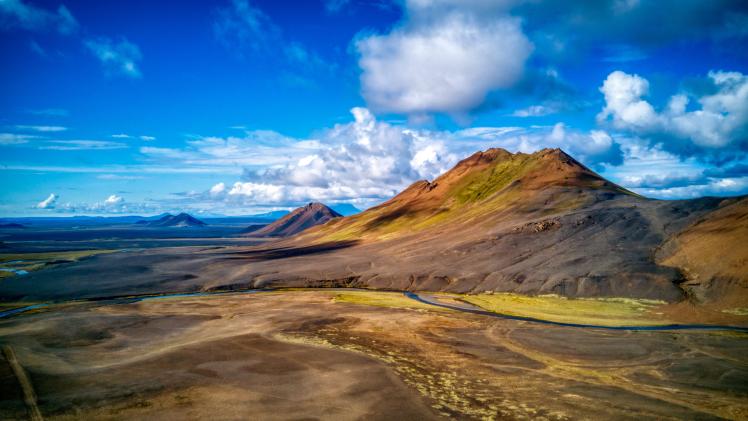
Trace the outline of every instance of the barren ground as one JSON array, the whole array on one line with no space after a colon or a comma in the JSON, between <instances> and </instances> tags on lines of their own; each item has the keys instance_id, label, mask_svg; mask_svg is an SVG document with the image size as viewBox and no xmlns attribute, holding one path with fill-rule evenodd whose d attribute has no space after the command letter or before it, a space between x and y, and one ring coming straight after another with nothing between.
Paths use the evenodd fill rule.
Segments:
<instances>
[{"instance_id":1,"label":"barren ground","mask_svg":"<svg viewBox=\"0 0 748 421\"><path fill-rule=\"evenodd\" d=\"M0 320L0 344L11 347L34 387L41 415L50 419L358 419L429 419L450 416L466 419L748 419L748 336L735 333L705 332L621 332L555 327L426 308L395 293L320 291L287 291L249 294L154 299L128 304L74 303ZM18 380L5 359L0 362L0 411L5 419L26 419L27 414Z\"/></svg>"}]
</instances>

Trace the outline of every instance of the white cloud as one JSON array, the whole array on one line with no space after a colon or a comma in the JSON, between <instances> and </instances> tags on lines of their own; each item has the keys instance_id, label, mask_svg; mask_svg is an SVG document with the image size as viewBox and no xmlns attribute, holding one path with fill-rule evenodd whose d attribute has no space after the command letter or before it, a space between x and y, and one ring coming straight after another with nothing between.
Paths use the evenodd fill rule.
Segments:
<instances>
[{"instance_id":1,"label":"white cloud","mask_svg":"<svg viewBox=\"0 0 748 421\"><path fill-rule=\"evenodd\" d=\"M225 195L226 199L258 204L300 202L311 200L339 201L354 199L362 199L370 204L392 195L417 179L432 178L446 170L456 163L458 156L450 152L444 142L425 132L419 132L377 121L367 108L355 108L351 110L355 122L338 125L324 132L312 153L263 170L246 172L243 181L236 182Z\"/></svg>"},{"instance_id":2,"label":"white cloud","mask_svg":"<svg viewBox=\"0 0 748 421\"><path fill-rule=\"evenodd\" d=\"M34 139L38 138L38 136L20 134L12 133L0 133L0 145L10 145L25 144Z\"/></svg>"},{"instance_id":3,"label":"white cloud","mask_svg":"<svg viewBox=\"0 0 748 421\"><path fill-rule=\"evenodd\" d=\"M611 118L614 128L633 128L639 130L649 129L657 124L658 116L651 104L641 98L649 94L649 82L637 75L630 75L620 71L613 71L608 76L599 90L604 94L606 105L598 117L601 122Z\"/></svg>"},{"instance_id":4,"label":"white cloud","mask_svg":"<svg viewBox=\"0 0 748 421\"><path fill-rule=\"evenodd\" d=\"M642 188L634 188L633 190L640 194L650 197L654 197L662 199L682 199L695 198L707 196L727 196L743 194L748 190L748 177L741 177L739 178L734 178L712 179L705 182L691 185L661 188L652 187Z\"/></svg>"},{"instance_id":5,"label":"white cloud","mask_svg":"<svg viewBox=\"0 0 748 421\"><path fill-rule=\"evenodd\" d=\"M114 195L110 195L104 202L104 205L109 206L114 206L122 204L125 200L120 196L119 196L112 194Z\"/></svg>"},{"instance_id":6,"label":"white cloud","mask_svg":"<svg viewBox=\"0 0 748 421\"><path fill-rule=\"evenodd\" d=\"M49 29L53 29L62 34L71 34L78 30L78 24L76 20L70 12L64 5L60 5L56 12L35 6L27 3L22 0L2 0L0 3L0 27L12 28L17 27L27 30L34 31L40 31Z\"/></svg>"},{"instance_id":7,"label":"white cloud","mask_svg":"<svg viewBox=\"0 0 748 421\"><path fill-rule=\"evenodd\" d=\"M58 126L53 126L31 125L19 125L15 126L18 130L30 131L41 132L60 132L68 130L68 127Z\"/></svg>"},{"instance_id":8,"label":"white cloud","mask_svg":"<svg viewBox=\"0 0 748 421\"><path fill-rule=\"evenodd\" d=\"M663 136L690 141L692 148L680 141L664 142L665 147L681 153L693 153L694 147L707 153L729 147L740 151L748 145L748 76L735 72L712 71L707 74L714 91L695 98L691 95L679 94L671 97L666 107L659 112L647 101L642 98L648 94L649 84L646 79L619 71L615 71L609 75L600 89L605 97L606 105L597 118L602 122L610 122L613 127L640 135L656 137ZM688 106L693 97L699 105L695 110L690 111Z\"/></svg>"},{"instance_id":9,"label":"white cloud","mask_svg":"<svg viewBox=\"0 0 748 421\"><path fill-rule=\"evenodd\" d=\"M72 151L75 150L106 150L127 148L129 145L123 143L117 142L93 140L51 140L45 142L45 144L38 147L38 149L47 150Z\"/></svg>"},{"instance_id":10,"label":"white cloud","mask_svg":"<svg viewBox=\"0 0 748 421\"><path fill-rule=\"evenodd\" d=\"M139 47L125 39L115 42L108 38L99 38L95 39L90 39L85 42L85 46L99 59L109 74L122 75L134 78L141 78L141 73L138 67L138 63L142 57Z\"/></svg>"},{"instance_id":11,"label":"white cloud","mask_svg":"<svg viewBox=\"0 0 748 421\"><path fill-rule=\"evenodd\" d=\"M362 93L370 107L378 111L418 115L443 112L459 116L480 106L491 91L512 86L522 76L525 62L534 48L523 33L520 20L503 14L493 15L492 19L483 19L480 12L485 8L483 2L472 2L458 11L446 2L411 1L407 3L408 22L385 35L373 35L360 38L355 44L360 57Z\"/></svg>"},{"instance_id":12,"label":"white cloud","mask_svg":"<svg viewBox=\"0 0 748 421\"><path fill-rule=\"evenodd\" d=\"M52 209L54 208L56 203L59 198L59 196L53 193L52 193L44 200L40 202L36 205L37 208L42 209Z\"/></svg>"},{"instance_id":13,"label":"white cloud","mask_svg":"<svg viewBox=\"0 0 748 421\"><path fill-rule=\"evenodd\" d=\"M562 123L558 123L550 127L543 126L530 128L508 128L478 127L462 130L455 133L454 137L462 143L465 155L488 145L501 147L513 152L531 153L543 148L560 148L586 164L593 166L598 166L602 164L620 165L622 157L620 147L608 133L602 130L581 131L568 128Z\"/></svg>"},{"instance_id":14,"label":"white cloud","mask_svg":"<svg viewBox=\"0 0 748 421\"><path fill-rule=\"evenodd\" d=\"M210 195L212 196L216 196L221 194L225 192L226 188L225 184L222 182L214 185L209 191Z\"/></svg>"},{"instance_id":15,"label":"white cloud","mask_svg":"<svg viewBox=\"0 0 748 421\"><path fill-rule=\"evenodd\" d=\"M152 141L156 139L155 137L146 135L134 136L128 134L122 133L118 133L120 134L115 134L111 135L112 138L121 139L133 139L137 137L139 139L145 141Z\"/></svg>"},{"instance_id":16,"label":"white cloud","mask_svg":"<svg viewBox=\"0 0 748 421\"><path fill-rule=\"evenodd\" d=\"M276 132L267 130L245 131L244 137L231 136L224 138L212 136L198 138L187 142L187 147L183 149L152 147L145 146L140 148L141 153L145 154L154 159L167 159L181 162L186 165L215 165L233 167L262 167L270 165L280 165L286 163L290 160L304 156L319 148L319 143L314 140L293 139Z\"/></svg>"},{"instance_id":17,"label":"white cloud","mask_svg":"<svg viewBox=\"0 0 748 421\"><path fill-rule=\"evenodd\" d=\"M517 117L530 117L543 116L556 113L557 111L556 109L543 105L534 105L521 109L516 110L510 115Z\"/></svg>"}]
</instances>

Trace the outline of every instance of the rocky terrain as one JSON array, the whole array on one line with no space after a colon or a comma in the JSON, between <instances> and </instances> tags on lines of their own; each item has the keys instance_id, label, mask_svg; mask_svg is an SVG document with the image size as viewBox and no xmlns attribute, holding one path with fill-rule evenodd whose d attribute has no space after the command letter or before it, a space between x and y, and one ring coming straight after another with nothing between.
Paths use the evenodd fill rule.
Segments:
<instances>
[{"instance_id":1,"label":"rocky terrain","mask_svg":"<svg viewBox=\"0 0 748 421\"><path fill-rule=\"evenodd\" d=\"M314 226L324 224L331 220L342 216L341 214L321 203L315 202L298 208L288 214L268 225L257 229L245 231L245 235L259 237L287 237L295 235L305 230Z\"/></svg>"}]
</instances>

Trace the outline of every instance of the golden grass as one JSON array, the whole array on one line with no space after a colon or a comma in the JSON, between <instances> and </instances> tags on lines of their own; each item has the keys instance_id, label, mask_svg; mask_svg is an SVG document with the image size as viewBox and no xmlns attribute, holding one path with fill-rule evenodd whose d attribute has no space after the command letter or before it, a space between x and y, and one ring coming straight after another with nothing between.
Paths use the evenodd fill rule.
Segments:
<instances>
[{"instance_id":1,"label":"golden grass","mask_svg":"<svg viewBox=\"0 0 748 421\"><path fill-rule=\"evenodd\" d=\"M469 295L461 296L461 300L493 312L517 316L529 317L557 322L612 326L642 326L667 324L671 323L656 312L657 307L666 303L659 301L621 298L571 299L553 295L529 296L507 293L495 293L491 294Z\"/></svg>"},{"instance_id":2,"label":"golden grass","mask_svg":"<svg viewBox=\"0 0 748 421\"><path fill-rule=\"evenodd\" d=\"M735 307L737 308L724 309L722 312L734 315L741 316L748 316L748 306L747 308L739 307Z\"/></svg>"},{"instance_id":3,"label":"golden grass","mask_svg":"<svg viewBox=\"0 0 748 421\"><path fill-rule=\"evenodd\" d=\"M452 311L450 310L437 307L410 299L399 292L360 291L347 291L336 293L333 301L337 303L346 303L373 306L381 307L415 309L437 311Z\"/></svg>"}]
</instances>

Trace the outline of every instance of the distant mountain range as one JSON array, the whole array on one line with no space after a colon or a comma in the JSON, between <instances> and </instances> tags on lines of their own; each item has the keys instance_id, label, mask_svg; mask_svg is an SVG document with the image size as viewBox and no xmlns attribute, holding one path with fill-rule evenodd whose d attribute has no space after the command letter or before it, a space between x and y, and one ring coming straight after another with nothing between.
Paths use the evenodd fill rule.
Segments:
<instances>
[{"instance_id":1,"label":"distant mountain range","mask_svg":"<svg viewBox=\"0 0 748 421\"><path fill-rule=\"evenodd\" d=\"M351 286L392 289L466 292L505 291L529 294L555 294L580 297L591 296L635 297L676 301L687 298L696 302L720 300L744 304L748 299L748 197L667 201L646 199L599 176L559 149L547 149L532 154L512 153L502 149L490 149L473 155L433 181L418 181L387 202L350 217L332 219L328 223L311 228L294 237L273 244L274 248L306 250L292 259L255 260L242 277L262 280L262 286Z\"/></svg>"},{"instance_id":2,"label":"distant mountain range","mask_svg":"<svg viewBox=\"0 0 748 421\"><path fill-rule=\"evenodd\" d=\"M146 220L138 221L137 224L143 225L149 227L199 227L206 226L206 223L197 219L186 213L182 213L175 215L167 214L156 220L150 221Z\"/></svg>"},{"instance_id":3,"label":"distant mountain range","mask_svg":"<svg viewBox=\"0 0 748 421\"><path fill-rule=\"evenodd\" d=\"M311 227L326 223L334 218L342 217L342 215L322 203L315 202L296 209L290 213L268 225L255 230L245 230L246 236L263 237L286 237L295 235Z\"/></svg>"}]
</instances>

